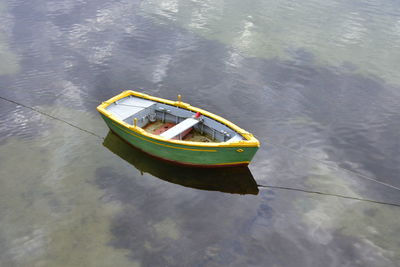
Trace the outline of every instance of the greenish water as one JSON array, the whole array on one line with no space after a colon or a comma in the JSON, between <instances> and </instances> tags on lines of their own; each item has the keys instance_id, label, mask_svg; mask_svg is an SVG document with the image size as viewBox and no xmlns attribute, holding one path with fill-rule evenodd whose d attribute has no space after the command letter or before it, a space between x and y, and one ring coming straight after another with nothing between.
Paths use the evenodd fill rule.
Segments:
<instances>
[{"instance_id":1,"label":"greenish water","mask_svg":"<svg viewBox=\"0 0 400 267\"><path fill-rule=\"evenodd\" d=\"M59 119L54 119L0 98L0 266L306 266L398 266L400 261L400 207L357 200L355 198L400 204L400 179L400 76L398 70L400 38L400 5L394 1L280 1L106 1L31 1L7 0L0 3L0 96L18 102ZM95 109L98 104L125 89L134 89L173 100L182 93L184 101L223 116L256 135L263 145L248 169L209 171L177 168L160 163L123 144L121 140L111 135ZM72 124L97 135L77 129ZM340 198L333 195L341 195L354 198Z\"/></svg>"},{"instance_id":2,"label":"greenish water","mask_svg":"<svg viewBox=\"0 0 400 267\"><path fill-rule=\"evenodd\" d=\"M216 40L230 47L248 57L269 58L278 58L282 60L290 60L302 53L307 54L314 63L339 67L348 64L352 66L351 72L377 76L391 82L400 83L397 67L400 60L400 24L399 20L400 9L398 4L394 1L328 1L310 0L299 2L287 0L283 1L253 1L249 3L244 1L174 1L152 0L143 2L142 6L147 13L162 21L187 29L207 39Z\"/></svg>"},{"instance_id":3,"label":"greenish water","mask_svg":"<svg viewBox=\"0 0 400 267\"><path fill-rule=\"evenodd\" d=\"M4 75L17 73L19 71L19 67L18 60L16 54L12 52L9 46L7 38L6 38L4 33L0 33L0 57L1 61L0 66L0 75ZM7 12L4 3L0 3L0 15L3 19L8 17L7 16Z\"/></svg>"}]
</instances>

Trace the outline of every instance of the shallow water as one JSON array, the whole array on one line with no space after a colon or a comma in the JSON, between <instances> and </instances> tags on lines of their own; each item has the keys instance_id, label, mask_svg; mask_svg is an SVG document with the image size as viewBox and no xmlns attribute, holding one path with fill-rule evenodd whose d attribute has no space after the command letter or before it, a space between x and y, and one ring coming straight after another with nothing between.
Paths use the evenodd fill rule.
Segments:
<instances>
[{"instance_id":1,"label":"shallow water","mask_svg":"<svg viewBox=\"0 0 400 267\"><path fill-rule=\"evenodd\" d=\"M400 188L400 75L397 68L400 57L400 4L394 1L332 1L328 3L312 0L299 3L291 1L161 1L88 1L82 0L38 1L5 0L0 5L0 96L15 101L92 132L106 140L24 107L0 99L0 266L338 266L398 266L400 261L400 207L336 197L338 195L400 204L400 191L371 179ZM174 168L160 165L120 145L117 139L109 139L107 127L94 109L98 104L125 89L134 89L171 100L181 93L185 101L229 119L258 137L262 145L245 174L248 184L226 184L227 171L219 174L184 172L174 177ZM301 189L308 192L286 190L281 187ZM313 194L309 191L324 192L331 195ZM254 183L271 187L254 188ZM209 184L213 174L218 182Z\"/></svg>"}]
</instances>

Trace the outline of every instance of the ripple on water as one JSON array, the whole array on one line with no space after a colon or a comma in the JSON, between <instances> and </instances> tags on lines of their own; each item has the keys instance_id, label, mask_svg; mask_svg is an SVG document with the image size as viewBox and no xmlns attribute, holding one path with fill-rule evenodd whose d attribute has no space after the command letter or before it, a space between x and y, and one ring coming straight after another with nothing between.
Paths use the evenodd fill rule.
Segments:
<instances>
[{"instance_id":1,"label":"ripple on water","mask_svg":"<svg viewBox=\"0 0 400 267\"><path fill-rule=\"evenodd\" d=\"M48 128L47 122L43 119L41 115L37 113L27 109L21 106L16 106L15 104L7 102L0 100L1 104L0 125L0 133L1 131L0 143L6 141L8 138L13 136L21 138L26 138L30 139L38 135L42 131Z\"/></svg>"},{"instance_id":2,"label":"ripple on water","mask_svg":"<svg viewBox=\"0 0 400 267\"><path fill-rule=\"evenodd\" d=\"M125 89L134 89L174 100L179 92L185 101L225 117L257 135L263 144L251 165L255 178L259 183L294 187L383 200L399 200L398 192L379 187L337 167L344 167L396 184L400 166L399 153L399 86L389 86L385 81L398 83L397 65L399 38L398 5L392 1L355 3L350 1L234 1L226 4L222 1L104 1L50 1L44 2L14 1L5 22L12 40L9 45L23 63L20 74L2 78L1 93L98 133L108 130L95 112L94 98L103 101ZM262 191L256 198L239 197L185 188L143 175L111 154L98 143L75 129L57 122L53 125L41 116L21 107L2 102L0 118L1 147L7 162L2 159L2 194L1 208L0 256L13 255L24 260L23 253L35 255L50 265L74 265L73 260L82 260L84 264L116 266L174 264L259 265L263 263L312 266L354 264L355 258L361 264L375 266L378 261L390 265L390 259L398 259L397 211L351 200L273 189ZM27 223L40 226L20 234L11 233L10 229L28 229ZM41 254L41 245L46 247L46 255ZM45 220L47 232L41 231Z\"/></svg>"}]
</instances>

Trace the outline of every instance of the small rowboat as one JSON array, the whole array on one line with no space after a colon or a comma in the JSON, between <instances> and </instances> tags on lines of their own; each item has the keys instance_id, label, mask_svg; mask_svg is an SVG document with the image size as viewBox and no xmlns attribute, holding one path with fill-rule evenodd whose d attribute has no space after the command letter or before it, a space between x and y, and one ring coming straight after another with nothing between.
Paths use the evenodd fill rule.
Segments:
<instances>
[{"instance_id":1,"label":"small rowboat","mask_svg":"<svg viewBox=\"0 0 400 267\"><path fill-rule=\"evenodd\" d=\"M179 164L203 167L212 167L248 165L258 149L260 145L259 141L251 134L225 119L209 112L192 106L181 101L180 95L177 101L168 100L129 90L123 92L99 105L97 109L111 130L133 146L157 158Z\"/></svg>"}]
</instances>

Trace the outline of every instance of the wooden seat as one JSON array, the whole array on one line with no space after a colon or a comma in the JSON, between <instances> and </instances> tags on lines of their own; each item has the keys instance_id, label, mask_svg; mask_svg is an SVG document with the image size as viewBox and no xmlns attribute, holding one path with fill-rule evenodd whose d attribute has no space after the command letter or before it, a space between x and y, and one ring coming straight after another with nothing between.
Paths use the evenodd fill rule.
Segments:
<instances>
[{"instance_id":1,"label":"wooden seat","mask_svg":"<svg viewBox=\"0 0 400 267\"><path fill-rule=\"evenodd\" d=\"M198 123L200 121L194 118L188 118L171 128L159 135L167 139L171 139L175 137L184 132Z\"/></svg>"},{"instance_id":2,"label":"wooden seat","mask_svg":"<svg viewBox=\"0 0 400 267\"><path fill-rule=\"evenodd\" d=\"M236 134L236 135L229 139L227 142L233 142L243 140L243 137L238 134Z\"/></svg>"}]
</instances>

